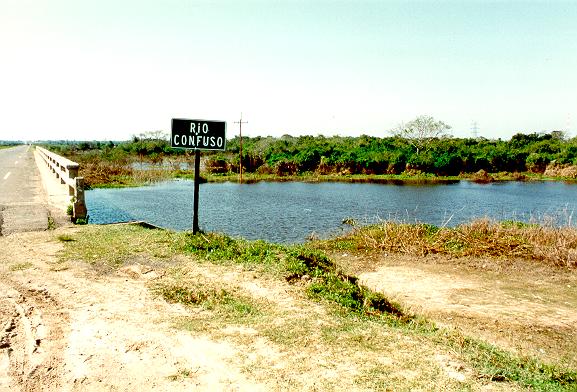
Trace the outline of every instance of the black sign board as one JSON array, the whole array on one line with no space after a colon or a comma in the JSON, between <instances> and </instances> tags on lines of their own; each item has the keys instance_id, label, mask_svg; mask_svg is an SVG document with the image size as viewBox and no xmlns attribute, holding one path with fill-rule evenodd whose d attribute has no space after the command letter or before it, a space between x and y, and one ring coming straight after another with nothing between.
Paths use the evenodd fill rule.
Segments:
<instances>
[{"instance_id":1,"label":"black sign board","mask_svg":"<svg viewBox=\"0 0 577 392\"><path fill-rule=\"evenodd\" d=\"M172 119L171 148L178 148L200 150L217 150L224 151L226 147L226 122L220 121L194 120L192 119Z\"/></svg>"}]
</instances>

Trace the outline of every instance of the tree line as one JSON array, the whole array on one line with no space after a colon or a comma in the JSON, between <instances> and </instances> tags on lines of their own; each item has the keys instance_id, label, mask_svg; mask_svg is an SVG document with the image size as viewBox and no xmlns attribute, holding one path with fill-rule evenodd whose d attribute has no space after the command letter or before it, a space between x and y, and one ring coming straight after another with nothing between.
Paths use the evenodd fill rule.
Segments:
<instances>
[{"instance_id":1,"label":"tree line","mask_svg":"<svg viewBox=\"0 0 577 392\"><path fill-rule=\"evenodd\" d=\"M404 172L421 172L449 176L477 172L481 170L488 172L518 172L529 171L543 173L549 163L577 165L577 139L566 140L557 132L546 134L516 134L509 140L490 140L482 138L433 138L417 148L410 138L398 136L380 138L367 136L353 137L337 137L309 136L293 137L286 135L280 138L258 137L243 140L243 165L249 171L272 171L278 174L286 173L295 174L300 172L315 171L326 174L331 173L370 174L400 174ZM233 154L238 152L239 139L235 138L229 142L228 147L232 156L220 157L230 165L236 164L240 158Z\"/></svg>"},{"instance_id":2,"label":"tree line","mask_svg":"<svg viewBox=\"0 0 577 392\"><path fill-rule=\"evenodd\" d=\"M509 140L477 138L455 138L445 136L414 140L406 136L375 137L364 135L358 137L322 136L243 137L242 164L245 171L267 174L292 175L309 172L316 172L320 174L396 174L420 172L446 176L458 175L462 173L473 173L483 170L487 172L520 172L527 171L542 173L549 164L568 165L577 165L577 138L566 139L561 131L541 134L536 133L526 134L518 133ZM159 133L136 136L126 142L79 142L55 145L50 148L68 156L86 155L113 162L128 162L137 159L153 163L161 162L165 158L181 155L191 155L190 151L172 149L166 137ZM227 152L205 152L207 170L216 173L237 172L240 161L240 139L236 137L227 142Z\"/></svg>"}]
</instances>

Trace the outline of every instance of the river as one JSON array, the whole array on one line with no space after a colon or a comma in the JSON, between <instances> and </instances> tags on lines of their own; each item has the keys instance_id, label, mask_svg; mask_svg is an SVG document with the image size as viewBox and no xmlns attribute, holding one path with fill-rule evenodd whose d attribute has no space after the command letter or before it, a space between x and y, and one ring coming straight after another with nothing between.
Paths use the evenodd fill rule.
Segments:
<instances>
[{"instance_id":1,"label":"river","mask_svg":"<svg viewBox=\"0 0 577 392\"><path fill-rule=\"evenodd\" d=\"M510 182L483 184L461 181L450 185L402 185L328 182L320 183L286 182L261 182L254 184L220 183L201 184L199 221L201 230L223 232L229 235L285 243L302 242L311 234L321 237L336 234L347 228L341 222L346 218L352 218L362 224L372 223L382 219L409 222L426 222L431 224L452 226L478 218L486 217L497 220L512 220L574 226L573 215L577 205L577 185L558 182ZM139 188L97 189L85 192L91 223L109 223L136 220L143 220L162 227L178 230L190 230L192 226L193 181L176 180Z\"/></svg>"}]
</instances>

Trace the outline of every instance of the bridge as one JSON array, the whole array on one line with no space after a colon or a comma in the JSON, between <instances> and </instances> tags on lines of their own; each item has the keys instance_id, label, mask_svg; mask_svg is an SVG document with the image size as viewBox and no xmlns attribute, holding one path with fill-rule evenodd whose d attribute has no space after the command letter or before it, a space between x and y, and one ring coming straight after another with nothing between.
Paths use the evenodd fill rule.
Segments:
<instances>
[{"instance_id":1,"label":"bridge","mask_svg":"<svg viewBox=\"0 0 577 392\"><path fill-rule=\"evenodd\" d=\"M87 214L84 202L83 181L78 175L78 164L38 147L27 145L23 145L15 147L0 149L0 236L18 232L47 230L51 225L61 225L71 221L67 213L68 205L73 204L73 212L72 219L85 219Z\"/></svg>"}]
</instances>

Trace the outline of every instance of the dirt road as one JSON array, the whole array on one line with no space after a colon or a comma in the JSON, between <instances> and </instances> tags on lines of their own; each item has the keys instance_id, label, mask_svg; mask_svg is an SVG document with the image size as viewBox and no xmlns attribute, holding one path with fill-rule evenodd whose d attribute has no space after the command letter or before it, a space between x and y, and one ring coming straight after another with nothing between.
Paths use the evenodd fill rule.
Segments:
<instances>
[{"instance_id":1,"label":"dirt road","mask_svg":"<svg viewBox=\"0 0 577 392\"><path fill-rule=\"evenodd\" d=\"M67 265L64 270L54 255L63 245L54 239L54 232L42 232L14 234L8 237L0 237L0 380L0 391L94 391L113 390L117 391L242 390L260 390L258 383L250 382L234 367L227 366L227 361L236 354L229 345L215 342L170 328L170 320L183 315L184 309L153 297L145 286L146 276L133 269L124 275L100 276L85 265ZM192 369L193 374L180 375L181 369ZM190 356L191 352L202 354Z\"/></svg>"}]
</instances>

